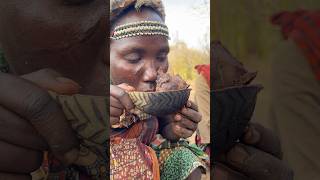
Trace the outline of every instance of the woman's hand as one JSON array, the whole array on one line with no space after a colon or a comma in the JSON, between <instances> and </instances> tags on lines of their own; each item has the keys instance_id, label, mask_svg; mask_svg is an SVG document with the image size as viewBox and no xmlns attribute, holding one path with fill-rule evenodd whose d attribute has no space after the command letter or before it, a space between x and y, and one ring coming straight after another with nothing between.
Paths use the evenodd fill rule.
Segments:
<instances>
[{"instance_id":1,"label":"woman's hand","mask_svg":"<svg viewBox=\"0 0 320 180\"><path fill-rule=\"evenodd\" d=\"M197 106L193 103L194 102L188 101L186 105L187 106L183 108L178 112L174 114L163 117L159 117L160 121L160 126L162 126L162 130L161 132L162 136L169 140L173 141L177 141L181 138L186 138L191 137L196 130L198 126L198 124L201 120L201 115L198 111L198 110Z\"/></svg>"},{"instance_id":2,"label":"woman's hand","mask_svg":"<svg viewBox=\"0 0 320 180\"><path fill-rule=\"evenodd\" d=\"M60 92L70 93L71 89L73 93L78 87L70 80L60 77L55 73L50 73L50 70L42 70L23 76L23 78L8 74L0 73L0 82L1 86L0 91L0 150L4 150L0 154L0 177L20 178L24 177L28 178L28 174L40 167L42 161L43 151L50 147L59 155L61 160L64 160L66 152L73 148L79 146L75 135L67 123L63 113L59 106L49 95L46 89L58 88ZM62 122L57 124L55 122Z\"/></svg>"},{"instance_id":3,"label":"woman's hand","mask_svg":"<svg viewBox=\"0 0 320 180\"><path fill-rule=\"evenodd\" d=\"M126 92L127 91L133 91L136 89L126 84L121 84L119 85L110 85L110 122L111 126L119 123L120 117L124 112L124 110L130 111L130 110L134 108L134 106L129 96Z\"/></svg>"},{"instance_id":4,"label":"woman's hand","mask_svg":"<svg viewBox=\"0 0 320 180\"><path fill-rule=\"evenodd\" d=\"M247 129L240 143L236 145L227 152L214 158L216 159L213 170L214 178L218 180L278 180L293 180L293 173L291 169L281 160L282 154L279 140L271 131L257 124L250 124Z\"/></svg>"}]
</instances>

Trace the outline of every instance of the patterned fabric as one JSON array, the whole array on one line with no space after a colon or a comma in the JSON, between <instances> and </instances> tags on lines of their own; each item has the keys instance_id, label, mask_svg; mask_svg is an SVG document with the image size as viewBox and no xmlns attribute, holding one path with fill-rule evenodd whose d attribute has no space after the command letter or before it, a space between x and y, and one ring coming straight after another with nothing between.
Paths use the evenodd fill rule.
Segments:
<instances>
[{"instance_id":1,"label":"patterned fabric","mask_svg":"<svg viewBox=\"0 0 320 180\"><path fill-rule=\"evenodd\" d=\"M205 172L206 167L205 162L209 160L209 156L205 153L198 147L194 144L190 145L187 140L181 139L176 142L171 142L165 139L159 134L157 134L156 139L151 143L151 147L156 151L158 157L160 168L160 180L169 180L173 179L180 180L187 178L196 168L201 168Z\"/></svg>"},{"instance_id":2,"label":"patterned fabric","mask_svg":"<svg viewBox=\"0 0 320 180\"><path fill-rule=\"evenodd\" d=\"M320 27L320 11L310 11L301 10L293 12L282 12L277 14L273 16L271 20L273 24L278 25L282 28L283 37L287 39L289 38L293 39L298 46L302 51L308 60L313 70L317 80L320 80L320 33L319 35Z\"/></svg>"},{"instance_id":3,"label":"patterned fabric","mask_svg":"<svg viewBox=\"0 0 320 180\"><path fill-rule=\"evenodd\" d=\"M109 136L108 131L109 127L107 121L108 114L107 111L107 98L103 97L84 95L76 95L70 96L60 95L50 92L51 95L61 106L67 119L77 134L80 141L78 159L73 166L65 167L49 153L45 156L42 168L46 173L44 174L48 180L81 180L92 179L96 180L105 179L109 176L108 172L109 167L107 166L109 160L108 156L109 148L108 138ZM42 170L38 170L37 174L38 178Z\"/></svg>"},{"instance_id":4,"label":"patterned fabric","mask_svg":"<svg viewBox=\"0 0 320 180\"><path fill-rule=\"evenodd\" d=\"M158 123L157 118L154 117L135 123L130 127L128 128L118 129L113 129L111 134L110 149L110 154L111 158L110 167L111 173L110 178L116 180L120 180L125 178L128 179L160 179L158 161L156 156L154 150L147 146L155 136L158 130Z\"/></svg>"},{"instance_id":5,"label":"patterned fabric","mask_svg":"<svg viewBox=\"0 0 320 180\"><path fill-rule=\"evenodd\" d=\"M182 147L178 147L170 150L163 150L166 151L170 151L168 152L163 152L168 156L165 160L161 166L161 180L181 180L185 179L197 168L201 167L205 170L205 165L199 159L190 149Z\"/></svg>"},{"instance_id":6,"label":"patterned fabric","mask_svg":"<svg viewBox=\"0 0 320 180\"><path fill-rule=\"evenodd\" d=\"M124 139L120 138L118 139L114 139L111 143L111 160L110 164L111 168L111 172L110 179L114 180L131 179L141 179L148 180L159 179L159 168L156 155L154 151L149 147L142 143L137 139Z\"/></svg>"}]
</instances>

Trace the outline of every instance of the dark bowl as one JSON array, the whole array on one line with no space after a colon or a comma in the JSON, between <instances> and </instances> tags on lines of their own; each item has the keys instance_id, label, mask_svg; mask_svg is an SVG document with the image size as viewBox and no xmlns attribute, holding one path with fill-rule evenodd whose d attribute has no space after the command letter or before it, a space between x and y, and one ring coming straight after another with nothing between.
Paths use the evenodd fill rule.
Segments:
<instances>
[{"instance_id":1,"label":"dark bowl","mask_svg":"<svg viewBox=\"0 0 320 180\"><path fill-rule=\"evenodd\" d=\"M213 122L211 130L213 135L213 143L212 141L213 149L213 154L217 155L226 151L232 147L239 139L243 134L246 127L251 118L254 111L255 106L258 92L263 88L259 85L249 85L247 86L234 87L223 89L211 91L212 113L212 122Z\"/></svg>"},{"instance_id":2,"label":"dark bowl","mask_svg":"<svg viewBox=\"0 0 320 180\"><path fill-rule=\"evenodd\" d=\"M177 90L161 92L129 92L129 95L131 99L136 107L138 109L146 113L156 116L161 116L173 113L179 111L187 102L189 98L191 89L185 89L181 90Z\"/></svg>"}]
</instances>

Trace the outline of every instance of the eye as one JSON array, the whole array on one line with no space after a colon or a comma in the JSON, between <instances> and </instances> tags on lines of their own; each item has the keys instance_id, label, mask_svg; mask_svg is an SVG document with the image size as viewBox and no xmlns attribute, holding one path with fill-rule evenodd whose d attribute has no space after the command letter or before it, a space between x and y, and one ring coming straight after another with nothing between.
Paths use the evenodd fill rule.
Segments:
<instances>
[{"instance_id":1,"label":"eye","mask_svg":"<svg viewBox=\"0 0 320 180\"><path fill-rule=\"evenodd\" d=\"M93 0L64 0L64 3L67 5L81 5L89 3L95 1Z\"/></svg>"},{"instance_id":2,"label":"eye","mask_svg":"<svg viewBox=\"0 0 320 180\"><path fill-rule=\"evenodd\" d=\"M126 60L130 63L134 64L139 62L142 58L142 56L138 53L130 53L124 56L125 61Z\"/></svg>"}]
</instances>

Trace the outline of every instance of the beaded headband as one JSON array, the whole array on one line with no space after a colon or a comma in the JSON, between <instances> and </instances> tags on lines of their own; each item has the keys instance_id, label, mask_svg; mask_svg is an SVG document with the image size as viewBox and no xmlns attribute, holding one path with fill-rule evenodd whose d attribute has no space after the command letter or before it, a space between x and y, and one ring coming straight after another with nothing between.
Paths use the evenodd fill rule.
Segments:
<instances>
[{"instance_id":1,"label":"beaded headband","mask_svg":"<svg viewBox=\"0 0 320 180\"><path fill-rule=\"evenodd\" d=\"M129 23L117 26L112 34L111 39L118 40L124 38L126 38L136 36L144 36L157 35L161 35L167 37L169 40L169 35L168 28L164 23L157 21L139 21L137 22Z\"/></svg>"}]
</instances>

